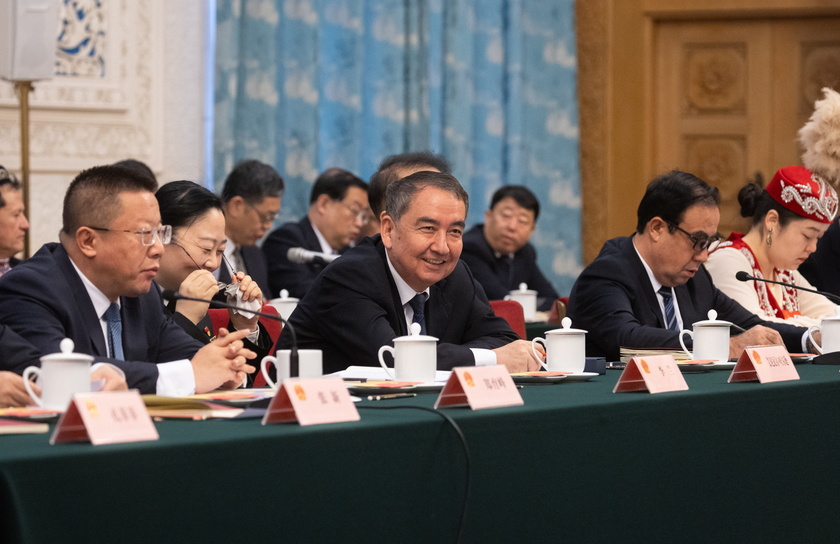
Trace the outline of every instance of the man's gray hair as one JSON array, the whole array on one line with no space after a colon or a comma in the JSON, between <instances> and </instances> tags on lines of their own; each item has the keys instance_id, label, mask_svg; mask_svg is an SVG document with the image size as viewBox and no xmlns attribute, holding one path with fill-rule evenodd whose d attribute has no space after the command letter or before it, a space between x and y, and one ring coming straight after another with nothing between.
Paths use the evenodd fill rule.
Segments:
<instances>
[{"instance_id":1,"label":"man's gray hair","mask_svg":"<svg viewBox=\"0 0 840 544\"><path fill-rule=\"evenodd\" d=\"M385 202L385 213L397 223L409 208L413 199L418 192L427 187L434 187L449 192L465 204L465 216L469 206L469 196L455 177L447 174L425 171L420 171L394 182L387 187Z\"/></svg>"}]
</instances>

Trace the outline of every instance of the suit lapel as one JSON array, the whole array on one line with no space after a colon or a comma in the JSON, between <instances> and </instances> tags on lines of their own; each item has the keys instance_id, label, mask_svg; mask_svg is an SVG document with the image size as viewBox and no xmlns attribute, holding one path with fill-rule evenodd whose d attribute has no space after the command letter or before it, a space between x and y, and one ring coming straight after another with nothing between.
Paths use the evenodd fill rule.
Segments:
<instances>
[{"instance_id":1,"label":"suit lapel","mask_svg":"<svg viewBox=\"0 0 840 544\"><path fill-rule=\"evenodd\" d=\"M88 336L93 355L98 355L104 357L108 356L107 347L99 317L96 313L85 286L72 264L69 257L63 247L59 245L56 249L56 261L69 285L70 291L73 294L75 309L81 319L82 325ZM76 351L81 351L78 346Z\"/></svg>"},{"instance_id":2,"label":"suit lapel","mask_svg":"<svg viewBox=\"0 0 840 544\"><path fill-rule=\"evenodd\" d=\"M445 295L445 288L449 278L445 278L430 287L430 295L426 307L426 322L428 334L441 339L445 337L447 325L449 320L448 318L453 312L451 299Z\"/></svg>"}]
</instances>

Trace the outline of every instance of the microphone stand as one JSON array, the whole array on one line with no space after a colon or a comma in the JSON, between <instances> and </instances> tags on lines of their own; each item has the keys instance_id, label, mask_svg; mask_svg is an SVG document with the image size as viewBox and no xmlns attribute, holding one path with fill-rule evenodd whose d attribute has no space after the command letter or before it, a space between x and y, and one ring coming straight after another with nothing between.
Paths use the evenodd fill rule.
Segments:
<instances>
[{"instance_id":1,"label":"microphone stand","mask_svg":"<svg viewBox=\"0 0 840 544\"><path fill-rule=\"evenodd\" d=\"M212 307L233 309L281 322L284 328L288 328L291 338L291 344L289 360L290 372L290 377L299 377L299 358L296 334L294 328L289 321L278 315L248 309L232 304L215 300L211 300L185 296L177 291L163 290L162 295L165 299L180 300L186 300L207 303Z\"/></svg>"},{"instance_id":2,"label":"microphone stand","mask_svg":"<svg viewBox=\"0 0 840 544\"><path fill-rule=\"evenodd\" d=\"M828 299L836 305L840 305L840 297L831 293L825 292L796 285L752 276L740 270L736 275L736 279L740 281L758 281L775 284L821 295Z\"/></svg>"}]
</instances>

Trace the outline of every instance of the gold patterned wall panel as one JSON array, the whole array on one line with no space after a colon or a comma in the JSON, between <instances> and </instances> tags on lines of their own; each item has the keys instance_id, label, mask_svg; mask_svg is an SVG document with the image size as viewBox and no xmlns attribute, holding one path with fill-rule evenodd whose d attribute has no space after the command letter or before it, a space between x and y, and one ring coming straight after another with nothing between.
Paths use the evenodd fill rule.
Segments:
<instances>
[{"instance_id":1,"label":"gold patterned wall panel","mask_svg":"<svg viewBox=\"0 0 840 544\"><path fill-rule=\"evenodd\" d=\"M687 115L710 114L719 114L724 113L742 115L746 112L746 48L743 43L713 45L691 44L685 45L683 62L684 74L684 96L682 114Z\"/></svg>"}]
</instances>

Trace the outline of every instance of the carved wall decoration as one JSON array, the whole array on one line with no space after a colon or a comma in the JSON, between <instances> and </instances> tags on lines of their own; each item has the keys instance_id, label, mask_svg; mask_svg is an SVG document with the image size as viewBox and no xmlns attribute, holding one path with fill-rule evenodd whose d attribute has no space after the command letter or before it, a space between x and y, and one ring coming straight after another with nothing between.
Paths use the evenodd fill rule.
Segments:
<instances>
[{"instance_id":1,"label":"carved wall decoration","mask_svg":"<svg viewBox=\"0 0 840 544\"><path fill-rule=\"evenodd\" d=\"M684 138L684 162L687 170L720 189L721 203L721 222L719 230L724 234L743 228L744 221L740 216L740 207L737 200L739 189L748 182L747 165L747 142L744 136L690 136Z\"/></svg>"},{"instance_id":2,"label":"carved wall decoration","mask_svg":"<svg viewBox=\"0 0 840 544\"><path fill-rule=\"evenodd\" d=\"M106 67L105 51L106 37L105 14L100 0L64 0L61 13L61 21L58 35L55 74L63 76L90 77L100 77L105 75Z\"/></svg>"},{"instance_id":3,"label":"carved wall decoration","mask_svg":"<svg viewBox=\"0 0 840 544\"><path fill-rule=\"evenodd\" d=\"M746 106L745 92L746 88L745 68L746 64L746 47L742 44L733 44L727 47L699 45L687 46L684 52L685 79L685 93L684 114L718 112L724 111L731 114L744 113Z\"/></svg>"},{"instance_id":4,"label":"carved wall decoration","mask_svg":"<svg viewBox=\"0 0 840 544\"><path fill-rule=\"evenodd\" d=\"M823 97L822 88L827 87L840 91L840 43L806 43L802 45L802 60L801 65L802 73L800 79L802 87L800 106L801 112L810 116L815 101Z\"/></svg>"}]
</instances>

